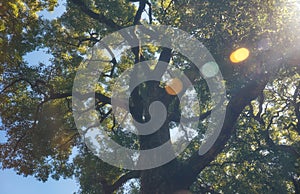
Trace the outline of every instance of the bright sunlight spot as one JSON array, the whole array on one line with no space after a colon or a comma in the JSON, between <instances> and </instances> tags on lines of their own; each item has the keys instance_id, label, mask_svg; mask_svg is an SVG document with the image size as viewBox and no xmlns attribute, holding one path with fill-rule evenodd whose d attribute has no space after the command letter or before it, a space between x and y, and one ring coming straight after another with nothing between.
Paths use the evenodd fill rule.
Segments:
<instances>
[{"instance_id":1,"label":"bright sunlight spot","mask_svg":"<svg viewBox=\"0 0 300 194\"><path fill-rule=\"evenodd\" d=\"M239 63L245 60L249 57L250 51L246 48L240 48L231 53L230 57L230 61L233 63Z\"/></svg>"}]
</instances>

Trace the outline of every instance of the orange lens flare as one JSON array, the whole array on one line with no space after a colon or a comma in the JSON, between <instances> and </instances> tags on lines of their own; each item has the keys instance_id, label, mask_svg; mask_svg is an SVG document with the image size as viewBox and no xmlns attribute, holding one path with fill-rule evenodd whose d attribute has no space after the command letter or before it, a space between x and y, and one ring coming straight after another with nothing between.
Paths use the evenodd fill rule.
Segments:
<instances>
[{"instance_id":1,"label":"orange lens flare","mask_svg":"<svg viewBox=\"0 0 300 194\"><path fill-rule=\"evenodd\" d=\"M230 57L230 61L233 63L239 63L245 60L249 57L250 53L250 51L246 48L240 48L231 53Z\"/></svg>"},{"instance_id":2,"label":"orange lens flare","mask_svg":"<svg viewBox=\"0 0 300 194\"><path fill-rule=\"evenodd\" d=\"M183 89L183 85L181 80L177 78L174 78L170 80L166 83L165 89L166 91L169 95L175 95L179 94L182 90Z\"/></svg>"}]
</instances>

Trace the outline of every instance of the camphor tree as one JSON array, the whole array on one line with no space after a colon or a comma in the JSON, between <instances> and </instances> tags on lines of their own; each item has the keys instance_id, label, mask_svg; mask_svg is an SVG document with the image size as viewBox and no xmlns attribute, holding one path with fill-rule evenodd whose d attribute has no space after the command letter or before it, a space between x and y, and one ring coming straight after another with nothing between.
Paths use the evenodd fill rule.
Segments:
<instances>
[{"instance_id":1,"label":"camphor tree","mask_svg":"<svg viewBox=\"0 0 300 194\"><path fill-rule=\"evenodd\" d=\"M299 150L300 132L300 71L299 38L300 26L299 3L291 0L212 1L168 0L141 0L135 3L124 0L95 1L91 0L67 0L65 13L57 19L49 20L37 15L40 10L52 11L57 4L57 1L27 1L16 0L1 2L0 41L1 63L0 70L1 130L6 132L7 141L0 144L2 169L12 168L19 174L26 176L31 175L42 181L46 181L50 177L56 179L75 176L81 185L78 193L176 193L189 191L195 193L300 193L300 154ZM174 49L149 45L117 50L119 55L112 55L102 64L104 69L95 88L95 109L98 113L102 129L116 142L125 147L133 149L151 149L168 141L172 132L178 125L180 116L188 112L200 119L198 125L190 125L199 134L180 155L170 162L159 167L145 170L130 170L113 166L101 160L88 149L75 124L72 112L72 87L75 76L86 56L88 49L95 45L107 35L130 26L147 24L158 25L166 25L183 30L199 40L210 52L216 61L223 76L227 97L224 123L219 136L208 152L203 155L198 154L201 139L210 121L209 116L217 106L212 101L212 96L217 94L210 93L206 81L191 61ZM151 59L154 63L147 69L150 72L160 68L162 74L168 75L169 69L177 69L183 74L187 76L195 89L199 104L186 104L185 107L179 106L176 89L170 90L167 82L147 82L136 87L130 95L130 111L123 114L130 114L137 122L146 122L151 119L149 115L149 100L160 99L168 109L167 119L162 127L155 133L145 136L141 136L125 132L120 123L116 122L116 112L112 111L111 100L112 90L123 89L114 84L120 75L137 64ZM53 56L49 64L29 64L23 59L26 54L44 48ZM162 67L161 61L169 64L168 69ZM123 83L130 83L130 78ZM191 124L194 117L189 117Z\"/></svg>"}]
</instances>

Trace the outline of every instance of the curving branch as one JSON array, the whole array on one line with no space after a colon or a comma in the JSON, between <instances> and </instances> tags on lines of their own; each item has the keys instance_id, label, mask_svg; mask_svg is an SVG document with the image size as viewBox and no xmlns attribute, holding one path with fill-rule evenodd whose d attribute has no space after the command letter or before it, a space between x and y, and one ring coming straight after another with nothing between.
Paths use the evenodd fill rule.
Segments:
<instances>
[{"instance_id":1,"label":"curving branch","mask_svg":"<svg viewBox=\"0 0 300 194\"><path fill-rule=\"evenodd\" d=\"M129 180L135 178L139 178L141 173L139 172L141 171L131 171L127 173L122 176L116 181L111 185L108 185L104 186L105 193L111 193L120 187Z\"/></svg>"},{"instance_id":2,"label":"curving branch","mask_svg":"<svg viewBox=\"0 0 300 194\"><path fill-rule=\"evenodd\" d=\"M100 14L96 13L95 12L88 8L82 0L71 0L71 2L78 6L79 6L80 10L86 14L90 17L100 22L101 23L105 24L105 25L113 30L120 30L121 28L121 26L120 26L111 19L107 18L104 14L98 13Z\"/></svg>"},{"instance_id":3,"label":"curving branch","mask_svg":"<svg viewBox=\"0 0 300 194\"><path fill-rule=\"evenodd\" d=\"M245 87L241 89L236 95L231 98L228 105L226 109L226 113L224 123L222 127L221 132L219 136L214 144L208 152L203 155L199 155L197 151L189 158L183 168L176 173L176 177L181 177L176 180L185 180L184 183L174 183L177 184L184 184L184 186L188 188L196 179L198 175L209 163L213 161L216 156L221 152L230 138L235 129L234 128L236 122L244 109L252 100L257 98L261 93L265 87L268 81L268 77L264 77L259 81L254 81L250 83Z\"/></svg>"},{"instance_id":4,"label":"curving branch","mask_svg":"<svg viewBox=\"0 0 300 194\"><path fill-rule=\"evenodd\" d=\"M53 89L50 85L47 85L45 81L38 79L37 78L34 82L29 80L29 79L22 77L19 78L13 81L2 89L0 92L0 94L3 93L11 87L18 83L23 81L24 82L30 85L31 88L37 92L45 96L47 96L47 94L43 91L40 89L40 85L46 86L52 93Z\"/></svg>"},{"instance_id":5,"label":"curving branch","mask_svg":"<svg viewBox=\"0 0 300 194\"><path fill-rule=\"evenodd\" d=\"M13 81L2 89L0 92L0 94L3 93L15 84L23 80L24 79L21 78L17 79Z\"/></svg>"}]
</instances>

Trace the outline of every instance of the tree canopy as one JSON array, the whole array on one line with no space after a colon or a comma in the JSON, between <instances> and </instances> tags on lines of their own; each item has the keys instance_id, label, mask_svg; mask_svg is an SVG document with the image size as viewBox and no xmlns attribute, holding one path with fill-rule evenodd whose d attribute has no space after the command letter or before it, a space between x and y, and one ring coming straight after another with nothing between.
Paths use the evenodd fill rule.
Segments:
<instances>
[{"instance_id":1,"label":"tree canopy","mask_svg":"<svg viewBox=\"0 0 300 194\"><path fill-rule=\"evenodd\" d=\"M225 1L201 0L197 1L185 0L141 0L134 2L127 0L69 0L65 1L66 11L59 17L52 20L38 16L41 10L52 11L60 3L54 0L48 1L4 0L0 5L0 102L0 130L5 131L7 141L0 144L0 162L3 169L14 169L17 174L35 177L39 180L66 178L75 176L80 185L79 193L177 193L189 191L193 193L300 193L300 38L300 2L289 0L272 0L268 1L256 0L245 1L239 0ZM213 101L213 96L219 94L210 92L206 80L197 69L193 62L174 49L156 46L151 44L130 48L114 48L115 54L110 53L111 48L107 48L109 55L102 53L95 53L99 57L107 57L101 63L103 69L95 87L95 107L101 127L109 137L119 144L130 149L145 150L154 148L170 140L172 133L178 126L180 115L189 116L188 126L198 133L185 150L168 163L156 168L139 170L131 170L113 166L99 159L86 144L75 123L72 107L74 78L89 54L89 50L107 36L118 30L137 25L149 26L149 24L157 26L164 25L183 30L201 42L209 50L220 70L226 90L226 96L224 122L220 129L220 134L208 152L202 155L198 153L201 141L210 121L209 117L218 106ZM141 62L150 60L154 63L146 71L161 71L162 82L149 81L142 84L132 90L129 103L130 111L112 112L112 90L121 91L130 84L133 79L117 80L121 75ZM167 108L166 120L158 131L149 135L137 135L125 131L132 126L116 122L117 115L129 115L138 122L145 123L151 119L149 112L149 101L161 100ZM195 90L199 104L188 103L180 106L177 95L185 84L177 80L166 82L173 77L168 72L176 69L181 74L188 77ZM30 64L24 59L26 55L43 48L52 56L49 64ZM131 77L146 76L148 72L139 72ZM168 89L168 84L178 85L177 89ZM132 40L138 39L138 33L133 33ZM169 64L167 68L161 62Z\"/></svg>"}]
</instances>

